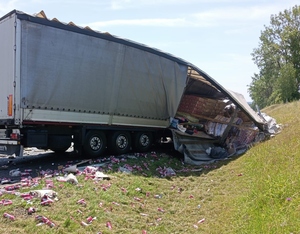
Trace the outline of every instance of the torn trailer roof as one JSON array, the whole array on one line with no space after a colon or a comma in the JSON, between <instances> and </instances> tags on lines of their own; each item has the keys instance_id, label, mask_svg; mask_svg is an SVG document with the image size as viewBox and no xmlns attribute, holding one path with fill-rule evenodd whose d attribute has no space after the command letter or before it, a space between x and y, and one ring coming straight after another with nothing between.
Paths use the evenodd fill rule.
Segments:
<instances>
[{"instance_id":1,"label":"torn trailer roof","mask_svg":"<svg viewBox=\"0 0 300 234\"><path fill-rule=\"evenodd\" d=\"M193 164L200 164L223 158L237 153L241 150L246 149L249 144L261 140L263 135L268 132L268 122L250 107L241 94L226 89L210 76L193 64L170 54L148 46L112 35L106 32L95 31L88 27L80 27L72 22L64 23L55 18L50 20L43 11L34 15L29 15L20 11L15 10L0 18L0 22L13 15L19 20L23 21L22 30L27 33L25 48L21 56L27 55L40 43L38 56L42 56L39 62L53 52L59 54L60 50L54 47L50 52L38 38L59 42L60 38L65 38L63 46L72 52L71 42L65 43L68 38L73 39L66 33L69 32L82 42L86 51L81 55L87 60L92 60L87 56L94 56L95 60L100 53L93 53L96 45L109 53L107 43L112 42L109 47L112 52L109 59L120 66L105 67L107 63L102 63L99 67L104 71L106 76L102 78L106 84L111 84L112 91L118 86L119 90L108 93L109 88L97 84L100 80L95 80L88 89L92 90L97 86L100 94L106 92L110 102L115 103L115 107L102 98L103 114L119 115L118 120L122 119L122 116L133 117L138 121L143 118L147 119L148 123L162 121L154 127L168 127L172 132L175 149L183 153L185 157L185 162ZM61 96L52 94L51 99L44 95L51 86L33 86L38 84L37 80L42 78L26 68L31 62L37 70L45 71L44 67L39 68L39 63L35 63L36 56L26 56L27 62L21 72L26 72L26 80L20 82L26 82L26 89L22 90L23 94L27 92L28 96L22 107L34 109L37 105L41 109L56 109L62 112L68 108L72 110L81 112L96 113L95 106L99 106L98 98L89 98L89 102L84 102L80 95L71 95L61 92ZM76 94L81 94L83 86L73 84L59 77L51 76L51 83L58 83L52 87L65 87L67 83ZM132 92L137 97L147 96L152 97L152 108L139 104L140 100L131 98ZM149 82L145 90L129 85L137 85L135 81L143 79ZM100 70L92 70L98 68L89 64L85 68L85 73L99 74ZM52 59L47 65L53 63L53 67L62 66ZM83 71L70 70L75 77ZM65 59L65 66L72 66L70 59ZM80 63L83 58L73 55ZM32 109L27 116L33 119ZM113 59L115 53L123 56ZM134 65L139 59L145 62ZM127 74L126 80L121 80L123 75ZM128 100L131 100L131 105L128 109ZM61 106L61 102L65 102L65 106ZM118 121L119 125L126 124ZM28 92L33 89L37 92ZM107 124L113 125L115 123L111 122ZM57 107L52 103L58 103ZM46 102L52 101L51 105ZM47 27L52 29L47 31ZM109 72L114 69L114 73ZM117 75L119 79L115 81ZM124 89L119 88L124 85ZM128 88L133 91L128 92Z\"/></svg>"}]
</instances>

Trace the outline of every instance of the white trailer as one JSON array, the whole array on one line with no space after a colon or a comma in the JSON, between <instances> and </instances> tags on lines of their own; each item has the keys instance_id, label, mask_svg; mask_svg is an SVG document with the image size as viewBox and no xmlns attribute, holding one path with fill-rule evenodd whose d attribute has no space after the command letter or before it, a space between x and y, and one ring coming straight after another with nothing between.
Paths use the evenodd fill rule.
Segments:
<instances>
[{"instance_id":1,"label":"white trailer","mask_svg":"<svg viewBox=\"0 0 300 234\"><path fill-rule=\"evenodd\" d=\"M11 154L19 152L22 147L35 147L57 151L65 151L73 142L76 151L85 153L90 156L99 156L108 148L117 154L127 153L132 147L135 151L148 151L154 141L164 136L170 136L170 118L174 118L178 113L179 106L184 96L190 95L217 100L230 100L255 124L262 130L265 122L258 116L233 93L226 90L219 84L200 69L188 62L153 48L134 42L86 28L79 27L71 23L67 24L59 22L57 19L49 20L42 11L34 16L15 10L0 18L0 152Z\"/></svg>"}]
</instances>

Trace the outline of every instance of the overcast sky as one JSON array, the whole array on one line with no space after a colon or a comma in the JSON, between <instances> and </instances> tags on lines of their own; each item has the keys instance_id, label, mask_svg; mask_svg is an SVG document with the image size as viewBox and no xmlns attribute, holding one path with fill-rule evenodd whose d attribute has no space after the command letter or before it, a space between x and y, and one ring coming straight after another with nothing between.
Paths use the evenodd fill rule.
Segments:
<instances>
[{"instance_id":1,"label":"overcast sky","mask_svg":"<svg viewBox=\"0 0 300 234\"><path fill-rule=\"evenodd\" d=\"M49 19L56 18L61 21L67 23L71 21L80 26L88 26L93 29L103 32L108 32L116 36L132 40L165 51L190 62L204 71L224 87L243 94L247 101L251 101L246 87L251 83L251 77L258 71L252 60L251 54L254 48L258 47L260 34L264 27L270 25L270 16L291 8L300 2L295 0L159 0L59 0L0 0L0 17L15 9L30 14L34 14L43 10Z\"/></svg>"}]
</instances>

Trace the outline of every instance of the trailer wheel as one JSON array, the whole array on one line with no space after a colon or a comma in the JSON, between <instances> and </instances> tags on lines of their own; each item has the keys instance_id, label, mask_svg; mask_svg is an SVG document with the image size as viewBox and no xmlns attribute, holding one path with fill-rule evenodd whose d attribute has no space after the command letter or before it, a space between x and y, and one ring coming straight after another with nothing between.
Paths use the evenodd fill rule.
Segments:
<instances>
[{"instance_id":1,"label":"trailer wheel","mask_svg":"<svg viewBox=\"0 0 300 234\"><path fill-rule=\"evenodd\" d=\"M127 153L130 149L131 145L131 137L129 133L125 131L117 131L112 134L110 138L110 146L113 153L118 154L123 154Z\"/></svg>"},{"instance_id":2,"label":"trailer wheel","mask_svg":"<svg viewBox=\"0 0 300 234\"><path fill-rule=\"evenodd\" d=\"M106 145L107 143L105 134L103 132L99 131L91 130L93 131L90 131L86 134L83 146L84 152L85 153L92 157L96 157L101 155L104 151L106 149Z\"/></svg>"},{"instance_id":3,"label":"trailer wheel","mask_svg":"<svg viewBox=\"0 0 300 234\"><path fill-rule=\"evenodd\" d=\"M153 136L151 132L138 132L134 134L134 149L139 152L144 152L148 151L151 147L153 143Z\"/></svg>"}]
</instances>

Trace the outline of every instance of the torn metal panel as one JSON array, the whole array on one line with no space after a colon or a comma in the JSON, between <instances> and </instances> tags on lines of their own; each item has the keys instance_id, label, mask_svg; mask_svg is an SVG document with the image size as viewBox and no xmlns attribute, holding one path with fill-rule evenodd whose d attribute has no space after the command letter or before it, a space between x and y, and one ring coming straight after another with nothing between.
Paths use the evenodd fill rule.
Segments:
<instances>
[{"instance_id":1,"label":"torn metal panel","mask_svg":"<svg viewBox=\"0 0 300 234\"><path fill-rule=\"evenodd\" d=\"M174 148L178 151L184 155L184 162L188 164L195 165L199 165L209 163L216 161L217 160L212 158L207 154L206 150L211 147L214 147L214 143L217 141L212 138L201 139L199 138L190 136L179 131L173 129L172 131L173 137Z\"/></svg>"}]
</instances>

